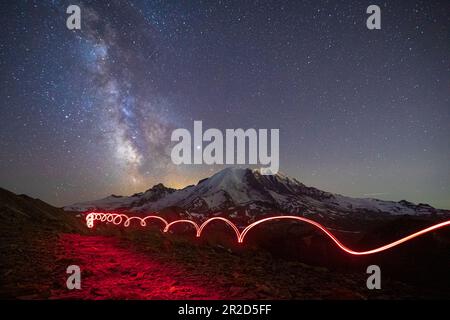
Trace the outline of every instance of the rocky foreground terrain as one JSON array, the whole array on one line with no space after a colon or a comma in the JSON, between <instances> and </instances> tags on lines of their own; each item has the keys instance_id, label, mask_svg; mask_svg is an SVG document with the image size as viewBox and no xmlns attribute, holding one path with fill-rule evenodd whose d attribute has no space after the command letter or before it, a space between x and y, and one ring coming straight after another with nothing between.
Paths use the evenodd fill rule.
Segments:
<instances>
[{"instance_id":1,"label":"rocky foreground terrain","mask_svg":"<svg viewBox=\"0 0 450 320\"><path fill-rule=\"evenodd\" d=\"M53 207L39 200L0 189L0 276L0 297L8 299L377 299L450 298L448 286L450 261L450 231L443 230L399 247L391 252L364 258L351 257L336 250L323 235L304 225L292 224L268 226L266 230L249 235L246 246L236 244L226 227L217 225L209 229L206 237L196 240L191 229L180 226L168 234L161 233L157 226L121 228L100 224L90 231L85 227L82 214ZM373 220L361 225L358 233L338 233L342 240L357 248L368 248L442 219L440 216L428 217L395 216L390 219ZM381 290L367 290L365 268L372 263L379 264L383 273ZM66 267L72 264L79 265L82 273L81 290L67 290L66 285Z\"/></svg>"}]
</instances>

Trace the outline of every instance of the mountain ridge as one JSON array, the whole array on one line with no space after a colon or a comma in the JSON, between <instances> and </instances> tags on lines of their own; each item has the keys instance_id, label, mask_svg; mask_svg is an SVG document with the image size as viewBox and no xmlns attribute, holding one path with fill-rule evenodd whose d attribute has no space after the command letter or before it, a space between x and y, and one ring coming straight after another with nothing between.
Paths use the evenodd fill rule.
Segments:
<instances>
[{"instance_id":1,"label":"mountain ridge","mask_svg":"<svg viewBox=\"0 0 450 320\"><path fill-rule=\"evenodd\" d=\"M67 211L78 211L82 212L91 210L126 211L140 213L176 208L191 213L209 215L215 212L219 212L230 215L246 215L252 220L257 216L276 211L280 213L291 214L311 215L316 214L330 217L361 213L368 214L384 213L392 215L426 215L444 213L449 211L437 209L427 204L416 204L403 200L397 202L368 198L354 198L320 190L316 188L307 186L295 179L282 174L270 175L263 175L257 170L232 168L228 167L207 178L202 179L195 185L191 185L181 189L169 188L160 183L145 191L128 196L110 196L97 200L77 203L63 208Z\"/></svg>"}]
</instances>

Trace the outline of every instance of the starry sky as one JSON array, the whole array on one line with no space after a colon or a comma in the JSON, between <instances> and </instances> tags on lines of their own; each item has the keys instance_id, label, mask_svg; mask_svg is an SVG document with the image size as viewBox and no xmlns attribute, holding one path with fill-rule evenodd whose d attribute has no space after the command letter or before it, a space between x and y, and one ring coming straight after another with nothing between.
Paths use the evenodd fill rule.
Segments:
<instances>
[{"instance_id":1,"label":"starry sky","mask_svg":"<svg viewBox=\"0 0 450 320\"><path fill-rule=\"evenodd\" d=\"M115 194L127 195L145 190L160 182L179 189L224 168L218 165L173 165L170 159L172 131L177 128L193 129L193 120L202 120L204 128L280 128L280 171L308 185L344 195L428 203L439 208L450 208L450 9L448 1L165 1L18 1L1 2L2 29L0 33L0 186L18 193L24 193L58 206ZM81 6L81 30L68 30L66 9L71 3ZM366 8L373 3L381 7L381 30L368 30Z\"/></svg>"}]
</instances>

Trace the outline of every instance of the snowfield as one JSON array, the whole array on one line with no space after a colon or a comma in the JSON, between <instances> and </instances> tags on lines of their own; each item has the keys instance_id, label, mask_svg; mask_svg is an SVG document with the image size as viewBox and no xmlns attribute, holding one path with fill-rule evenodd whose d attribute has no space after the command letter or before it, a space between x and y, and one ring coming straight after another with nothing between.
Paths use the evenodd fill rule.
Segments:
<instances>
[{"instance_id":1,"label":"snowfield","mask_svg":"<svg viewBox=\"0 0 450 320\"><path fill-rule=\"evenodd\" d=\"M296 214L314 214L331 216L336 215L344 216L351 213L387 213L393 215L421 215L438 214L445 211L436 209L426 204L416 205L404 200L398 202L381 200L369 198L354 198L322 191L305 185L280 173L272 176L262 175L258 170L227 168L210 177L202 180L196 185L186 187L179 190L168 188L159 183L147 191L129 196L118 196L112 195L99 200L77 203L63 208L67 211L76 211L83 212L91 210L102 210L106 211L125 210L132 212L144 212L159 211L169 207L175 207L200 214L222 211L236 216L239 209L243 209L248 216L275 211Z\"/></svg>"}]
</instances>

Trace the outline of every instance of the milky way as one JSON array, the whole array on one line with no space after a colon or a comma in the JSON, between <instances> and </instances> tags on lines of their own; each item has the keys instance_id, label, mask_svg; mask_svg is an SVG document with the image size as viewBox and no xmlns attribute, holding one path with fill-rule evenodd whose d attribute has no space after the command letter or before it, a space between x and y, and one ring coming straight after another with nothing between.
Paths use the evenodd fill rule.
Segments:
<instances>
[{"instance_id":1,"label":"milky way","mask_svg":"<svg viewBox=\"0 0 450 320\"><path fill-rule=\"evenodd\" d=\"M170 160L170 134L174 128L192 128L193 120L202 120L206 128L280 128L280 171L309 185L345 195L429 203L438 207L450 208L450 109L449 93L450 83L450 11L445 1L383 1L380 5L382 13L382 30L369 31L366 27L366 7L372 3L361 1L115 1L109 4L102 1L78 1L82 14L81 30L67 30L66 9L71 1L11 1L1 4L3 15L0 50L0 135L0 186L16 192L29 194L57 205L98 198L111 194L128 194L143 191L159 181L178 188L218 171L222 166L174 166Z\"/></svg>"},{"instance_id":2,"label":"milky way","mask_svg":"<svg viewBox=\"0 0 450 320\"><path fill-rule=\"evenodd\" d=\"M120 5L118 7L106 6L95 9L88 7L84 8L84 26L82 36L76 36L81 46L85 45L86 55L85 62L88 70L87 80L93 84L91 97L96 100L95 106L98 111L98 126L110 148L112 156L117 160L117 171L127 174L122 179L142 187L146 177L158 169L166 173L169 168L167 158L169 137L173 127L169 119L170 115L165 108L165 102L158 97L148 80L153 78L151 73L147 76L140 73L139 68L151 67L152 62L148 58L150 52L130 49L139 40L141 48L151 48L153 40L145 34L139 37L133 37L130 44L130 34L122 32L101 15L106 12L107 17L110 12L125 14L130 11ZM131 24L139 24L140 20L142 25L134 26L130 29L149 27L133 10L128 17Z\"/></svg>"}]
</instances>

